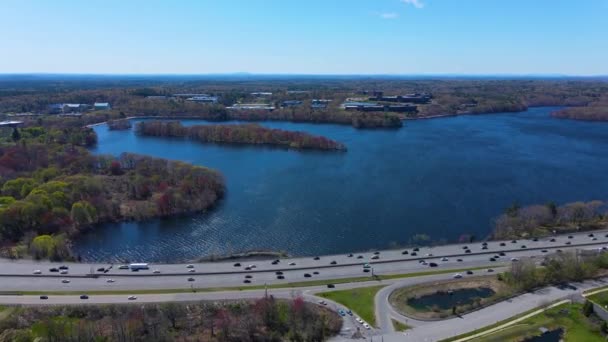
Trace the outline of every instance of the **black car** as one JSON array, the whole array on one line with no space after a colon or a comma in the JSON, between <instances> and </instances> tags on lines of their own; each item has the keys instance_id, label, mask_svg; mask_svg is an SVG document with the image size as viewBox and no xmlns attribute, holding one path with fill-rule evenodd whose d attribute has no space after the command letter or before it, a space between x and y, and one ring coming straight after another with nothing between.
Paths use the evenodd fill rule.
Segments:
<instances>
[{"instance_id":1,"label":"black car","mask_svg":"<svg viewBox=\"0 0 608 342\"><path fill-rule=\"evenodd\" d=\"M473 273L473 271L469 270L467 270L466 273L468 275L472 275Z\"/></svg>"},{"instance_id":2,"label":"black car","mask_svg":"<svg viewBox=\"0 0 608 342\"><path fill-rule=\"evenodd\" d=\"M336 260L330 262L331 265L335 265L338 263L335 261Z\"/></svg>"},{"instance_id":3,"label":"black car","mask_svg":"<svg viewBox=\"0 0 608 342\"><path fill-rule=\"evenodd\" d=\"M536 237L531 240L536 242L537 240L538 242L538 237L537 239Z\"/></svg>"},{"instance_id":4,"label":"black car","mask_svg":"<svg viewBox=\"0 0 608 342\"><path fill-rule=\"evenodd\" d=\"M277 260L273 260L275 261L272 261L272 265L276 265L281 261Z\"/></svg>"},{"instance_id":5,"label":"black car","mask_svg":"<svg viewBox=\"0 0 608 342\"><path fill-rule=\"evenodd\" d=\"M99 272L104 272L105 270L105 268L103 267L101 267L96 270Z\"/></svg>"},{"instance_id":6,"label":"black car","mask_svg":"<svg viewBox=\"0 0 608 342\"><path fill-rule=\"evenodd\" d=\"M466 249L465 250L469 248L468 246L463 246L462 249Z\"/></svg>"},{"instance_id":7,"label":"black car","mask_svg":"<svg viewBox=\"0 0 608 342\"><path fill-rule=\"evenodd\" d=\"M248 266L243 269L245 270L251 270L251 267Z\"/></svg>"},{"instance_id":8,"label":"black car","mask_svg":"<svg viewBox=\"0 0 608 342\"><path fill-rule=\"evenodd\" d=\"M335 285L333 284L327 284L327 287L330 288L335 288Z\"/></svg>"},{"instance_id":9,"label":"black car","mask_svg":"<svg viewBox=\"0 0 608 342\"><path fill-rule=\"evenodd\" d=\"M362 270L364 271L362 272L366 273L370 272L370 269L366 268Z\"/></svg>"},{"instance_id":10,"label":"black car","mask_svg":"<svg viewBox=\"0 0 608 342\"><path fill-rule=\"evenodd\" d=\"M488 269L487 272L491 272L490 273L495 271L492 269Z\"/></svg>"},{"instance_id":11,"label":"black car","mask_svg":"<svg viewBox=\"0 0 608 342\"><path fill-rule=\"evenodd\" d=\"M347 257L353 257L353 254L348 254Z\"/></svg>"},{"instance_id":12,"label":"black car","mask_svg":"<svg viewBox=\"0 0 608 342\"><path fill-rule=\"evenodd\" d=\"M44 295L41 295L40 298L41 300L45 300L48 299L48 296Z\"/></svg>"},{"instance_id":13,"label":"black car","mask_svg":"<svg viewBox=\"0 0 608 342\"><path fill-rule=\"evenodd\" d=\"M248 284L252 282L250 281L252 280L246 279L242 282Z\"/></svg>"},{"instance_id":14,"label":"black car","mask_svg":"<svg viewBox=\"0 0 608 342\"><path fill-rule=\"evenodd\" d=\"M573 239L573 237L574 236L570 235L569 234L568 239ZM608 233L606 236L608 237Z\"/></svg>"},{"instance_id":15,"label":"black car","mask_svg":"<svg viewBox=\"0 0 608 342\"><path fill-rule=\"evenodd\" d=\"M523 249L527 248L527 246L525 245L521 245L522 250Z\"/></svg>"},{"instance_id":16,"label":"black car","mask_svg":"<svg viewBox=\"0 0 608 342\"><path fill-rule=\"evenodd\" d=\"M463 262L463 259L457 259L457 262Z\"/></svg>"},{"instance_id":17,"label":"black car","mask_svg":"<svg viewBox=\"0 0 608 342\"><path fill-rule=\"evenodd\" d=\"M512 240L511 243L513 243L513 244L517 243L517 240Z\"/></svg>"},{"instance_id":18,"label":"black car","mask_svg":"<svg viewBox=\"0 0 608 342\"><path fill-rule=\"evenodd\" d=\"M562 253L562 250L561 249L557 249L556 252L558 253Z\"/></svg>"},{"instance_id":19,"label":"black car","mask_svg":"<svg viewBox=\"0 0 608 342\"><path fill-rule=\"evenodd\" d=\"M605 237L608 238L608 234L606 234Z\"/></svg>"},{"instance_id":20,"label":"black car","mask_svg":"<svg viewBox=\"0 0 608 342\"><path fill-rule=\"evenodd\" d=\"M588 237L594 237L594 235L595 234L592 233L588 234Z\"/></svg>"},{"instance_id":21,"label":"black car","mask_svg":"<svg viewBox=\"0 0 608 342\"><path fill-rule=\"evenodd\" d=\"M465 252L465 254L470 254L471 252L471 250L467 249Z\"/></svg>"},{"instance_id":22,"label":"black car","mask_svg":"<svg viewBox=\"0 0 608 342\"><path fill-rule=\"evenodd\" d=\"M504 247L505 246L507 245L503 242L502 241L499 245Z\"/></svg>"},{"instance_id":23,"label":"black car","mask_svg":"<svg viewBox=\"0 0 608 342\"><path fill-rule=\"evenodd\" d=\"M554 238L550 239L550 242L556 242L556 240L557 239Z\"/></svg>"},{"instance_id":24,"label":"black car","mask_svg":"<svg viewBox=\"0 0 608 342\"><path fill-rule=\"evenodd\" d=\"M492 262L496 261L496 259L492 257L493 258L491 258L488 260Z\"/></svg>"},{"instance_id":25,"label":"black car","mask_svg":"<svg viewBox=\"0 0 608 342\"><path fill-rule=\"evenodd\" d=\"M195 279L191 277L187 279L187 280L191 282L195 281Z\"/></svg>"},{"instance_id":26,"label":"black car","mask_svg":"<svg viewBox=\"0 0 608 342\"><path fill-rule=\"evenodd\" d=\"M281 280L286 278L282 275L278 275L277 278L277 279L281 279Z\"/></svg>"},{"instance_id":27,"label":"black car","mask_svg":"<svg viewBox=\"0 0 608 342\"><path fill-rule=\"evenodd\" d=\"M428 266L432 267L436 267L439 265L436 263L432 262L428 264L430 265Z\"/></svg>"},{"instance_id":28,"label":"black car","mask_svg":"<svg viewBox=\"0 0 608 342\"><path fill-rule=\"evenodd\" d=\"M247 279L251 279L252 277L252 275L245 275L246 280Z\"/></svg>"},{"instance_id":29,"label":"black car","mask_svg":"<svg viewBox=\"0 0 608 342\"><path fill-rule=\"evenodd\" d=\"M404 250L404 252L403 250L401 254L403 255L407 255L410 253L406 250Z\"/></svg>"},{"instance_id":30,"label":"black car","mask_svg":"<svg viewBox=\"0 0 608 342\"><path fill-rule=\"evenodd\" d=\"M236 263L232 266L237 267L241 267L241 264L240 263Z\"/></svg>"},{"instance_id":31,"label":"black car","mask_svg":"<svg viewBox=\"0 0 608 342\"><path fill-rule=\"evenodd\" d=\"M417 253L415 252L413 252L409 255L413 256L417 256Z\"/></svg>"},{"instance_id":32,"label":"black car","mask_svg":"<svg viewBox=\"0 0 608 342\"><path fill-rule=\"evenodd\" d=\"M314 271L313 273L314 275L318 275L320 273L318 271Z\"/></svg>"},{"instance_id":33,"label":"black car","mask_svg":"<svg viewBox=\"0 0 608 342\"><path fill-rule=\"evenodd\" d=\"M69 267L65 265L61 265L60 267L59 265L59 270L68 270L69 268Z\"/></svg>"},{"instance_id":34,"label":"black car","mask_svg":"<svg viewBox=\"0 0 608 342\"><path fill-rule=\"evenodd\" d=\"M311 276L311 274L307 273L305 273L304 276L306 278L310 278Z\"/></svg>"},{"instance_id":35,"label":"black car","mask_svg":"<svg viewBox=\"0 0 608 342\"><path fill-rule=\"evenodd\" d=\"M49 271L52 272L59 272L59 269L55 268L50 268Z\"/></svg>"},{"instance_id":36,"label":"black car","mask_svg":"<svg viewBox=\"0 0 608 342\"><path fill-rule=\"evenodd\" d=\"M572 242L568 241L564 243L567 245L571 245L571 243Z\"/></svg>"},{"instance_id":37,"label":"black car","mask_svg":"<svg viewBox=\"0 0 608 342\"><path fill-rule=\"evenodd\" d=\"M414 252L418 252L419 250L419 248L417 247L413 249Z\"/></svg>"},{"instance_id":38,"label":"black car","mask_svg":"<svg viewBox=\"0 0 608 342\"><path fill-rule=\"evenodd\" d=\"M358 259L363 259L363 256L362 255L358 255L357 258Z\"/></svg>"},{"instance_id":39,"label":"black car","mask_svg":"<svg viewBox=\"0 0 608 342\"><path fill-rule=\"evenodd\" d=\"M487 246L484 246L480 249L485 250L489 249L488 248Z\"/></svg>"},{"instance_id":40,"label":"black car","mask_svg":"<svg viewBox=\"0 0 608 342\"><path fill-rule=\"evenodd\" d=\"M547 253L549 251L545 249L544 249L540 251L543 253Z\"/></svg>"},{"instance_id":41,"label":"black car","mask_svg":"<svg viewBox=\"0 0 608 342\"><path fill-rule=\"evenodd\" d=\"M283 272L281 271L276 271L275 274L278 275L283 275Z\"/></svg>"},{"instance_id":42,"label":"black car","mask_svg":"<svg viewBox=\"0 0 608 342\"><path fill-rule=\"evenodd\" d=\"M482 245L482 246L486 246L489 244L487 242L483 242Z\"/></svg>"},{"instance_id":43,"label":"black car","mask_svg":"<svg viewBox=\"0 0 608 342\"><path fill-rule=\"evenodd\" d=\"M377 251L373 253L375 255L379 255L380 253L381 252Z\"/></svg>"},{"instance_id":44,"label":"black car","mask_svg":"<svg viewBox=\"0 0 608 342\"><path fill-rule=\"evenodd\" d=\"M80 299L84 300L89 299L89 296L87 295L82 295L81 294Z\"/></svg>"},{"instance_id":45,"label":"black car","mask_svg":"<svg viewBox=\"0 0 608 342\"><path fill-rule=\"evenodd\" d=\"M505 252L500 252L499 255L501 256L505 256L506 255Z\"/></svg>"},{"instance_id":46,"label":"black car","mask_svg":"<svg viewBox=\"0 0 608 342\"><path fill-rule=\"evenodd\" d=\"M320 260L320 258L321 257L317 256L312 259L316 260Z\"/></svg>"}]
</instances>

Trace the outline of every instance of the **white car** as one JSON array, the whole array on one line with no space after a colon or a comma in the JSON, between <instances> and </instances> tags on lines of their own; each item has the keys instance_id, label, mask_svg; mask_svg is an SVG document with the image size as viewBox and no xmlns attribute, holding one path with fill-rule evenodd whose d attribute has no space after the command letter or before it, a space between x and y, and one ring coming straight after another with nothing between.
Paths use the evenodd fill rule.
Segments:
<instances>
[{"instance_id":1,"label":"white car","mask_svg":"<svg viewBox=\"0 0 608 342\"><path fill-rule=\"evenodd\" d=\"M189 264L185 267L188 268L194 268L194 265L190 264Z\"/></svg>"},{"instance_id":2,"label":"white car","mask_svg":"<svg viewBox=\"0 0 608 342\"><path fill-rule=\"evenodd\" d=\"M156 269L157 270L153 270L154 275L155 274L157 274L161 273L160 270Z\"/></svg>"},{"instance_id":3,"label":"white car","mask_svg":"<svg viewBox=\"0 0 608 342\"><path fill-rule=\"evenodd\" d=\"M116 282L112 279L107 279L106 283L107 282L108 283L112 283Z\"/></svg>"},{"instance_id":4,"label":"white car","mask_svg":"<svg viewBox=\"0 0 608 342\"><path fill-rule=\"evenodd\" d=\"M427 253L426 255L427 257L431 257L434 255L431 253Z\"/></svg>"},{"instance_id":5,"label":"white car","mask_svg":"<svg viewBox=\"0 0 608 342\"><path fill-rule=\"evenodd\" d=\"M514 262L516 262L520 260L517 258L511 258L511 261Z\"/></svg>"},{"instance_id":6,"label":"white car","mask_svg":"<svg viewBox=\"0 0 608 342\"><path fill-rule=\"evenodd\" d=\"M66 279L62 279L62 281L60 282L65 283L70 283L70 280Z\"/></svg>"},{"instance_id":7,"label":"white car","mask_svg":"<svg viewBox=\"0 0 608 342\"><path fill-rule=\"evenodd\" d=\"M41 270L35 270L34 269L33 274L41 274L42 273Z\"/></svg>"},{"instance_id":8,"label":"white car","mask_svg":"<svg viewBox=\"0 0 608 342\"><path fill-rule=\"evenodd\" d=\"M135 300L138 298L136 296L132 295L128 297L128 300Z\"/></svg>"},{"instance_id":9,"label":"white car","mask_svg":"<svg viewBox=\"0 0 608 342\"><path fill-rule=\"evenodd\" d=\"M423 260L423 261L420 262L420 264L425 265L429 264L427 262Z\"/></svg>"},{"instance_id":10,"label":"white car","mask_svg":"<svg viewBox=\"0 0 608 342\"><path fill-rule=\"evenodd\" d=\"M368 323L364 323L363 326L364 328L368 330L371 329L371 328Z\"/></svg>"},{"instance_id":11,"label":"white car","mask_svg":"<svg viewBox=\"0 0 608 342\"><path fill-rule=\"evenodd\" d=\"M254 264L249 265L248 267L252 269L258 267Z\"/></svg>"},{"instance_id":12,"label":"white car","mask_svg":"<svg viewBox=\"0 0 608 342\"><path fill-rule=\"evenodd\" d=\"M63 275L68 274L68 271L66 270L61 270L60 273L61 274Z\"/></svg>"},{"instance_id":13,"label":"white car","mask_svg":"<svg viewBox=\"0 0 608 342\"><path fill-rule=\"evenodd\" d=\"M458 273L456 274L454 274L453 277L455 279L459 279L463 277L462 274Z\"/></svg>"},{"instance_id":14,"label":"white car","mask_svg":"<svg viewBox=\"0 0 608 342\"><path fill-rule=\"evenodd\" d=\"M191 269L187 272L192 273L196 272L196 270L195 269Z\"/></svg>"},{"instance_id":15,"label":"white car","mask_svg":"<svg viewBox=\"0 0 608 342\"><path fill-rule=\"evenodd\" d=\"M327 305L327 302L323 300L319 300L318 303L322 305Z\"/></svg>"},{"instance_id":16,"label":"white car","mask_svg":"<svg viewBox=\"0 0 608 342\"><path fill-rule=\"evenodd\" d=\"M441 261L445 261L443 262L448 261L448 258L447 257L443 257L441 260Z\"/></svg>"},{"instance_id":17,"label":"white car","mask_svg":"<svg viewBox=\"0 0 608 342\"><path fill-rule=\"evenodd\" d=\"M362 319L358 317L357 318L356 316L355 321L361 324L363 323Z\"/></svg>"}]
</instances>

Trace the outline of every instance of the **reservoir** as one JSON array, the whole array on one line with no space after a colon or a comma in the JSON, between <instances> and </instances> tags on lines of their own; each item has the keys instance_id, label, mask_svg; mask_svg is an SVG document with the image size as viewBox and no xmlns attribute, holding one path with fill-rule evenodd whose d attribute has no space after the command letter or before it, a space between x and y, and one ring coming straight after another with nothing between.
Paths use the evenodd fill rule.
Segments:
<instances>
[{"instance_id":1,"label":"reservoir","mask_svg":"<svg viewBox=\"0 0 608 342\"><path fill-rule=\"evenodd\" d=\"M456 241L464 233L484 238L491 232L494 218L515 202L521 205L606 199L608 192L608 123L572 121L550 118L549 113L556 108L541 107L518 113L462 116L405 122L403 128L391 130L358 130L349 126L279 122L260 123L267 127L303 131L337 140L347 146L348 152L300 151L266 147L204 144L193 141L136 136L133 131L109 131L105 125L97 126L98 144L93 153L117 155L124 151L183 161L216 169L226 177L227 195L210 211L185 217L101 225L75 242L74 251L87 261L116 261L169 262L250 250L285 251L292 255L311 255L353 252L407 245L415 234L425 234L435 241ZM185 125L214 123L197 120L184 120Z\"/></svg>"}]
</instances>

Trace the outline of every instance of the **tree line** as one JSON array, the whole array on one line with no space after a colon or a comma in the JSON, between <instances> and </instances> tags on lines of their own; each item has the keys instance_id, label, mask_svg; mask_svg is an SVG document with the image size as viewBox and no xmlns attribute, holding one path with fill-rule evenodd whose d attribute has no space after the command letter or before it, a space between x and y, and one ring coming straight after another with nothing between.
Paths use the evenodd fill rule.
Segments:
<instances>
[{"instance_id":1,"label":"tree line","mask_svg":"<svg viewBox=\"0 0 608 342\"><path fill-rule=\"evenodd\" d=\"M340 332L342 321L336 313L313 304L304 302L302 298L296 297L290 300L277 300L271 296L253 301L169 303L160 304L126 305L49 306L29 307L18 307L7 317L0 321L0 341L39 341L43 342L66 341L231 341L237 342L258 341L324 341Z\"/></svg>"},{"instance_id":2,"label":"tree line","mask_svg":"<svg viewBox=\"0 0 608 342\"><path fill-rule=\"evenodd\" d=\"M136 133L141 135L163 137L177 137L186 138L202 142L245 144L258 144L280 146L297 149L346 150L346 147L342 144L333 140L320 136L316 136L303 132L267 128L256 124L203 125L190 126L186 127L179 122L173 121L169 122L165 121L141 121L136 126Z\"/></svg>"}]
</instances>

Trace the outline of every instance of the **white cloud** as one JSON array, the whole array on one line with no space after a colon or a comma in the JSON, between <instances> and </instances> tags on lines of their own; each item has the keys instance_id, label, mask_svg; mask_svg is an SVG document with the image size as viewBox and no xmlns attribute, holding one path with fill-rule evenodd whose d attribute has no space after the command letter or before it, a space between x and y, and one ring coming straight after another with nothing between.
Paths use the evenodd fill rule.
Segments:
<instances>
[{"instance_id":1,"label":"white cloud","mask_svg":"<svg viewBox=\"0 0 608 342\"><path fill-rule=\"evenodd\" d=\"M424 7L424 2L423 4L422 0L401 0L401 2L407 5L411 5L419 9Z\"/></svg>"},{"instance_id":2,"label":"white cloud","mask_svg":"<svg viewBox=\"0 0 608 342\"><path fill-rule=\"evenodd\" d=\"M379 16L384 19L396 19L398 16L398 14L394 12L388 12L384 13L380 13Z\"/></svg>"}]
</instances>

